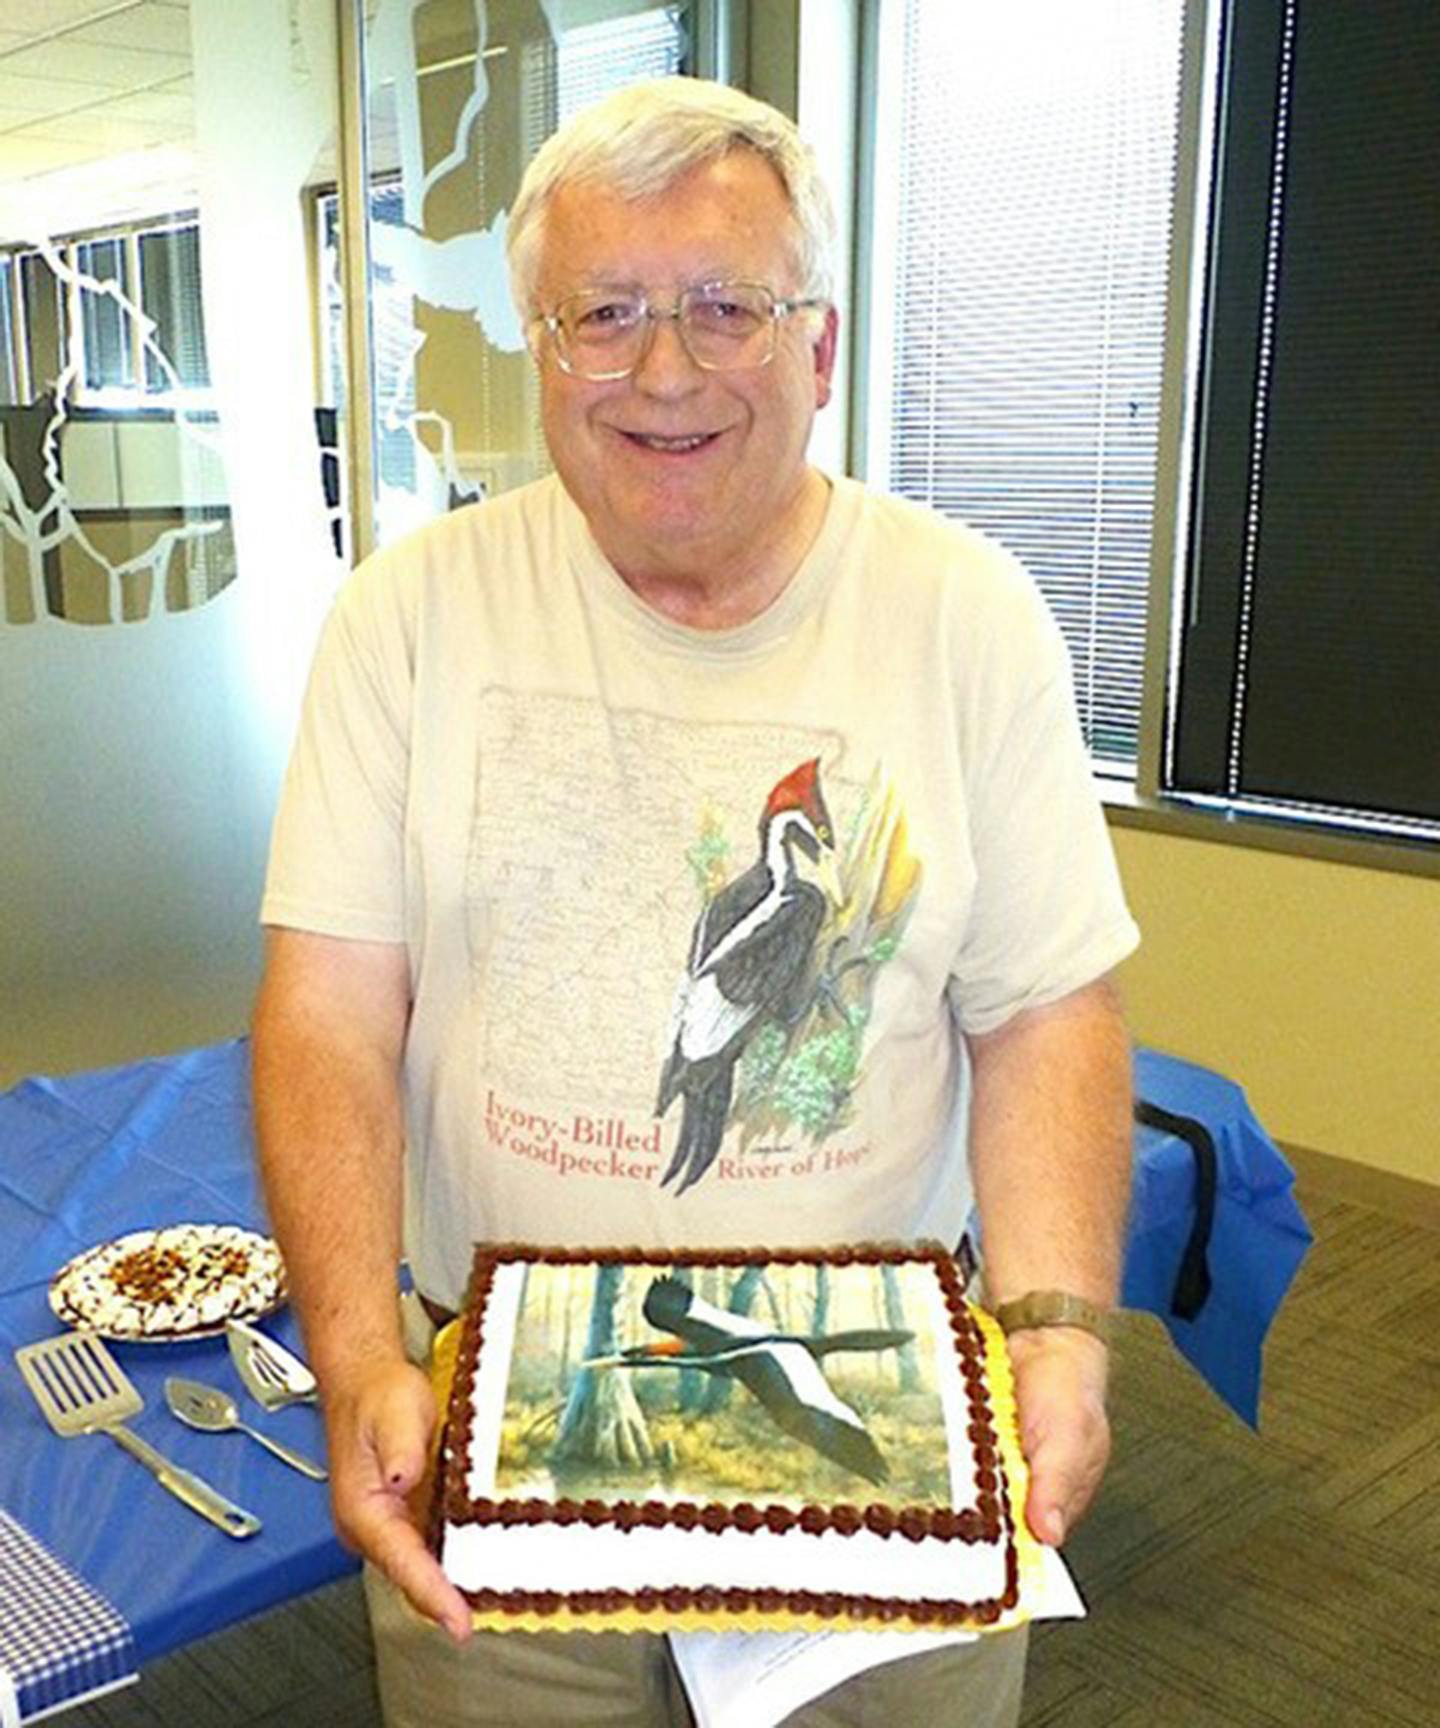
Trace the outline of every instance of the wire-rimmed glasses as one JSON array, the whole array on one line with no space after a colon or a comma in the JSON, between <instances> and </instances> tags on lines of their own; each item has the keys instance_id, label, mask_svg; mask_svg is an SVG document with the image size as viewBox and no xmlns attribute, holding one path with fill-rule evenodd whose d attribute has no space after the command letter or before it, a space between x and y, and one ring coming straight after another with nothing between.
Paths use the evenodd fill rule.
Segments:
<instances>
[{"instance_id":1,"label":"wire-rimmed glasses","mask_svg":"<svg viewBox=\"0 0 1440 1728\"><path fill-rule=\"evenodd\" d=\"M652 342L655 325L662 319L674 319L686 352L697 367L714 372L764 367L774 356L778 322L802 311L823 307L828 302L817 298L779 298L763 285L749 282L708 282L685 288L670 306L655 306L641 289L603 288L570 295L535 321L549 332L558 365L568 374L589 381L614 381L628 376L641 364Z\"/></svg>"}]
</instances>

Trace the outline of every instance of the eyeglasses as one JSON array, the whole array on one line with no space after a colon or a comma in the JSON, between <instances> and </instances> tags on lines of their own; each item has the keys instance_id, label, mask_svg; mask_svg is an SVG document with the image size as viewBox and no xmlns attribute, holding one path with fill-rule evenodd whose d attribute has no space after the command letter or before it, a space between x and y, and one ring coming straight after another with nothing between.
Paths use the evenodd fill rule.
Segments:
<instances>
[{"instance_id":1,"label":"eyeglasses","mask_svg":"<svg viewBox=\"0 0 1440 1728\"><path fill-rule=\"evenodd\" d=\"M686 288L670 307L658 307L640 290L603 289L571 295L535 321L549 331L558 363L567 374L589 381L614 381L628 376L641 364L651 344L657 321L673 318L688 356L702 370L725 371L764 367L774 356L778 323L796 313L828 304L819 298L779 299L763 285L744 282L713 282Z\"/></svg>"}]
</instances>

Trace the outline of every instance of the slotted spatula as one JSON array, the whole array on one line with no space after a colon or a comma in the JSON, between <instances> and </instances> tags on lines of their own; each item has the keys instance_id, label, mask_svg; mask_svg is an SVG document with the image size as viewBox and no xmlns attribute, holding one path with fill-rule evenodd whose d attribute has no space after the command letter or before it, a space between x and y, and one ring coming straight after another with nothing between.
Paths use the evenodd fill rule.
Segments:
<instances>
[{"instance_id":1,"label":"slotted spatula","mask_svg":"<svg viewBox=\"0 0 1440 1728\"><path fill-rule=\"evenodd\" d=\"M102 1340L92 1334L75 1332L23 1346L15 1352L16 1364L52 1429L62 1437L105 1432L149 1469L159 1482L182 1502L234 1538L250 1537L261 1529L260 1519L227 1499L199 1477L177 1466L123 1424L144 1407L142 1398Z\"/></svg>"},{"instance_id":2,"label":"slotted spatula","mask_svg":"<svg viewBox=\"0 0 1440 1728\"><path fill-rule=\"evenodd\" d=\"M308 1365L271 1335L241 1320L229 1319L226 1326L229 1349L240 1377L249 1392L270 1413L297 1402L315 1403L318 1397L316 1378Z\"/></svg>"}]
</instances>

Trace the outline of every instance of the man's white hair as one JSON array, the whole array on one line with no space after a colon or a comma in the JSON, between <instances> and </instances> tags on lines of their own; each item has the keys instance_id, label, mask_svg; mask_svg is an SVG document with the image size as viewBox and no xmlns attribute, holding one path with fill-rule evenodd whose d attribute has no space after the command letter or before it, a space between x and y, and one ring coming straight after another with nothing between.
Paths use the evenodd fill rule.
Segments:
<instances>
[{"instance_id":1,"label":"man's white hair","mask_svg":"<svg viewBox=\"0 0 1440 1728\"><path fill-rule=\"evenodd\" d=\"M687 77L667 77L625 87L580 112L548 139L529 164L510 214L506 241L512 293L523 320L537 311L535 298L545 219L551 199L563 184L592 180L630 200L657 196L686 173L738 149L751 149L772 165L784 186L794 217L798 294L828 300L832 292L835 221L831 201L812 151L789 118L771 106L724 85Z\"/></svg>"}]
</instances>

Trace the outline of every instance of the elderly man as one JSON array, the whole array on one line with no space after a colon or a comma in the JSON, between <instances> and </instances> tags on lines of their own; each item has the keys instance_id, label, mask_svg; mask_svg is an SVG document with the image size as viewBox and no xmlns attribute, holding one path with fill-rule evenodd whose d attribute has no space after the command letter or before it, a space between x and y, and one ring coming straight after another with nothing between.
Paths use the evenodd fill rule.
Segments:
<instances>
[{"instance_id":1,"label":"elderly man","mask_svg":"<svg viewBox=\"0 0 1440 1728\"><path fill-rule=\"evenodd\" d=\"M829 287L830 212L810 154L782 115L720 86L670 79L611 97L550 140L530 168L510 221L512 284L529 330L554 477L435 523L355 572L321 645L276 830L264 908L269 957L255 1024L257 1111L268 1197L326 1403L337 1525L364 1556L386 1714L393 1723L684 1722L663 1640L637 1635L470 1635L465 1604L425 1549L410 1504L437 1418L427 1376L408 1359L395 1294L402 1251L432 1319L458 1306L474 1239L595 1245L807 1245L934 1235L956 1242L978 1203L990 1301L1020 1304L1012 1340L1035 1533L1057 1543L1085 1509L1106 1463L1105 1349L1089 1322L1114 1299L1129 1167L1128 1048L1105 975L1134 943L1077 731L1060 637L1027 578L982 537L809 465L806 438L830 392L838 329ZM868 1672L800 1713L799 1722L1014 1722L1025 1636L1008 1633ZM593 1155L620 1122L626 1156Z\"/></svg>"}]
</instances>

